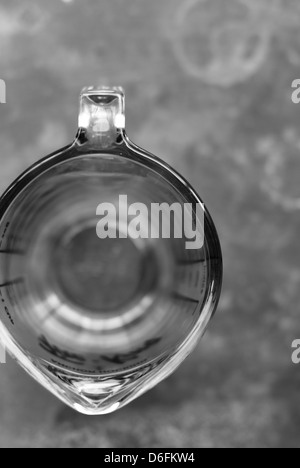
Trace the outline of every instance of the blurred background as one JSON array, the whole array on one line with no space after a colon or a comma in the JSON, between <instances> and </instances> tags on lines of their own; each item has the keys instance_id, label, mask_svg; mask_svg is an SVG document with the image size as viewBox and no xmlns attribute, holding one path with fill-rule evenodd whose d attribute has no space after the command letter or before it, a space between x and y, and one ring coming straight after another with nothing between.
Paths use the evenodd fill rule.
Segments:
<instances>
[{"instance_id":1,"label":"blurred background","mask_svg":"<svg viewBox=\"0 0 300 468\"><path fill-rule=\"evenodd\" d=\"M196 351L172 377L132 404L112 415L90 418L77 414L50 395L10 360L0 367L0 447L7 447L275 447L299 447L300 415L300 369L291 362L291 342L300 336L299 310L300 296L300 250L298 246L300 195L300 107L291 102L291 82L300 77L300 4L298 0L117 0L0 0L0 77L7 83L7 105L0 105L0 186L1 192L22 171L41 157L71 142L76 132L79 92L83 86L94 84L122 85L126 92L127 132L133 141L169 162L190 181L205 201L216 223L224 252L225 278L221 304L207 334Z\"/></svg>"}]
</instances>

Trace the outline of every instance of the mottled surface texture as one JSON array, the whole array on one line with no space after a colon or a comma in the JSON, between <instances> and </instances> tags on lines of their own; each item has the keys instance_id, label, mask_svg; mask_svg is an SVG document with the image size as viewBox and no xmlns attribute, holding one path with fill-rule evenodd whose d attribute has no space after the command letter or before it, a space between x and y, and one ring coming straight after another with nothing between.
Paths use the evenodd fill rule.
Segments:
<instances>
[{"instance_id":1,"label":"mottled surface texture","mask_svg":"<svg viewBox=\"0 0 300 468\"><path fill-rule=\"evenodd\" d=\"M4 189L18 173L42 156L71 141L76 130L77 99L80 89L87 84L107 83L125 86L127 97L127 132L135 142L160 156L184 174L201 194L213 215L222 241L225 265L225 284L220 307L207 335L197 350L174 375L151 392L117 413L102 417L90 418L74 413L45 391L10 360L0 367L0 446L45 447L286 447L299 445L300 413L300 368L291 363L291 342L300 336L299 308L300 296L299 202L300 198L300 107L291 102L291 82L300 76L300 0L75 0L71 1L53 0L0 0L0 77L7 81L7 105L0 105L0 190Z\"/></svg>"}]
</instances>

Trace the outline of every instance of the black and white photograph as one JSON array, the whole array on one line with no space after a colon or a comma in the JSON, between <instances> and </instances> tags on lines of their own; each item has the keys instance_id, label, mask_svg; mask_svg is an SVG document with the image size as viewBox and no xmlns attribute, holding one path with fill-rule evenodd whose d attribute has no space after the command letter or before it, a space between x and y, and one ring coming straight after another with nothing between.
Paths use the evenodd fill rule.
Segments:
<instances>
[{"instance_id":1,"label":"black and white photograph","mask_svg":"<svg viewBox=\"0 0 300 468\"><path fill-rule=\"evenodd\" d=\"M139 466L170 463L199 466L201 448L300 448L300 249L298 239L300 227L300 1L294 0L54 0L0 0L0 448L99 448L100 463Z\"/></svg>"}]
</instances>

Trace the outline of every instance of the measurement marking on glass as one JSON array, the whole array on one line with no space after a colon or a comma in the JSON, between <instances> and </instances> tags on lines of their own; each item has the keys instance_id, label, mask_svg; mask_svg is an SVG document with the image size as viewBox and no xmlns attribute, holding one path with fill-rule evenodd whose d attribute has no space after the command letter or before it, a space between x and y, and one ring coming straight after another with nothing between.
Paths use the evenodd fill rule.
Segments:
<instances>
[{"instance_id":1,"label":"measurement marking on glass","mask_svg":"<svg viewBox=\"0 0 300 468\"><path fill-rule=\"evenodd\" d=\"M4 308L6 315L7 313L8 318L13 326L14 325L15 325L14 321L10 313L8 308L7 307L6 305Z\"/></svg>"},{"instance_id":2,"label":"measurement marking on glass","mask_svg":"<svg viewBox=\"0 0 300 468\"><path fill-rule=\"evenodd\" d=\"M186 296L183 295L178 293L174 293L173 296L175 299L188 301L196 304L199 304L200 301L190 297Z\"/></svg>"},{"instance_id":3,"label":"measurement marking on glass","mask_svg":"<svg viewBox=\"0 0 300 468\"><path fill-rule=\"evenodd\" d=\"M177 265L189 265L205 263L208 261L205 259L200 259L202 260L198 259L200 260L181 260L177 261Z\"/></svg>"},{"instance_id":4,"label":"measurement marking on glass","mask_svg":"<svg viewBox=\"0 0 300 468\"><path fill-rule=\"evenodd\" d=\"M20 250L1 249L0 250L0 254L4 254L17 255L25 255L25 252Z\"/></svg>"},{"instance_id":5,"label":"measurement marking on glass","mask_svg":"<svg viewBox=\"0 0 300 468\"><path fill-rule=\"evenodd\" d=\"M6 283L0 284L0 288L6 287L20 283L24 282L24 278L17 278L17 279L5 282Z\"/></svg>"}]
</instances>

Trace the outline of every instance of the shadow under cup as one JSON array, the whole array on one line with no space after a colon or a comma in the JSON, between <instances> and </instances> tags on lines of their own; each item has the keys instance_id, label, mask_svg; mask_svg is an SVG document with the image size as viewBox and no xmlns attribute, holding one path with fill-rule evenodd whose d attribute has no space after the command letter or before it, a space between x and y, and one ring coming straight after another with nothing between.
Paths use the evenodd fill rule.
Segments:
<instances>
[{"instance_id":1,"label":"shadow under cup","mask_svg":"<svg viewBox=\"0 0 300 468\"><path fill-rule=\"evenodd\" d=\"M32 361L53 370L58 369L81 375L114 375L164 361L179 352L184 343L190 340L192 348L210 318L215 307L221 285L220 271L221 255L215 229L205 208L201 205L201 229L202 245L196 249L186 249L187 238L174 233L182 221L169 209L170 229L169 239L162 236L163 218L150 219L153 204L179 205L184 215L184 203L192 206L189 222L197 225L196 205L201 202L190 188L170 178L166 170L116 155L96 154L77 156L55 164L41 172L16 195L2 217L0 227L2 240L0 270L4 326L13 342ZM146 207L135 226L144 229L148 226L148 235L137 237L129 227L135 217L128 213L137 202ZM100 224L106 226L109 236L101 239L97 233Z\"/></svg>"}]
</instances>

